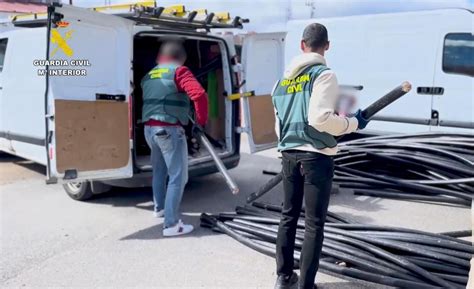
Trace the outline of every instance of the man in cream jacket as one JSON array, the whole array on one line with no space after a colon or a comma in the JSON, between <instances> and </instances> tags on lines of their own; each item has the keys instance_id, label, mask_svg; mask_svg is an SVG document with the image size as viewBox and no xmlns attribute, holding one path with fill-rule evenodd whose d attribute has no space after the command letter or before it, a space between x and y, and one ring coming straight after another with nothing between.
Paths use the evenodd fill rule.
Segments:
<instances>
[{"instance_id":1,"label":"man in cream jacket","mask_svg":"<svg viewBox=\"0 0 474 289\"><path fill-rule=\"evenodd\" d=\"M329 46L327 30L322 24L314 23L305 28L301 42L302 54L295 57L285 71L284 77L275 86L272 97L276 113L276 128L279 138L278 149L282 154L282 168L284 191L284 200L282 214L278 232L276 254L278 279L274 288L316 288L314 281L318 268L323 239L323 233L331 190L334 166L332 156L337 153L337 142L334 136L351 133L366 126L368 121L362 117L359 110L354 117L342 117L335 112L339 94L336 76L326 65L324 55ZM293 260L296 229L302 206L303 198L305 202L305 229L304 240L300 258L300 281L293 271L294 258Z\"/></svg>"}]
</instances>

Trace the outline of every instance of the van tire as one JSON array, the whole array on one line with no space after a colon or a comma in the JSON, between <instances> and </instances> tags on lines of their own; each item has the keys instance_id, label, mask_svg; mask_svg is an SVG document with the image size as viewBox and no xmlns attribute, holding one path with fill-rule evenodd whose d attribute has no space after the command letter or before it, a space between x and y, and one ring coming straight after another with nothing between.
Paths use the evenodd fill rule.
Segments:
<instances>
[{"instance_id":1,"label":"van tire","mask_svg":"<svg viewBox=\"0 0 474 289\"><path fill-rule=\"evenodd\" d=\"M89 181L85 181L81 182L75 182L67 183L63 184L63 187L68 195L70 197L75 200L80 201L84 201L90 199L93 195L91 184Z\"/></svg>"}]
</instances>

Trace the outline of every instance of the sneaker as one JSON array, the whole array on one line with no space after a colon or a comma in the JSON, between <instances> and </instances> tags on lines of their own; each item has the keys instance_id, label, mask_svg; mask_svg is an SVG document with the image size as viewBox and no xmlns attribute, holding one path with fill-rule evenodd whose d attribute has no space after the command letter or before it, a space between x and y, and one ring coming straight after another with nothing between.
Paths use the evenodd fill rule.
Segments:
<instances>
[{"instance_id":1,"label":"sneaker","mask_svg":"<svg viewBox=\"0 0 474 289\"><path fill-rule=\"evenodd\" d=\"M175 226L163 229L163 236L166 237L177 236L187 234L193 231L194 227L191 225L183 224L181 220L179 220L177 224Z\"/></svg>"},{"instance_id":2,"label":"sneaker","mask_svg":"<svg viewBox=\"0 0 474 289\"><path fill-rule=\"evenodd\" d=\"M276 282L274 289L296 289L298 286L298 276L297 274L293 272L291 276L283 275L279 275Z\"/></svg>"},{"instance_id":3,"label":"sneaker","mask_svg":"<svg viewBox=\"0 0 474 289\"><path fill-rule=\"evenodd\" d=\"M163 210L155 211L153 213L154 217L157 218L162 218L164 215L164 210L162 209Z\"/></svg>"}]
</instances>

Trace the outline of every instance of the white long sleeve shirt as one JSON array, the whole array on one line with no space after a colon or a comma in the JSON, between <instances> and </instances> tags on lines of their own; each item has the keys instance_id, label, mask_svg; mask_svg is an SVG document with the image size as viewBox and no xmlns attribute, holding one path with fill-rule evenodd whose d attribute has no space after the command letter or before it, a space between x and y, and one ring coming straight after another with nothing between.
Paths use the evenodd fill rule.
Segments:
<instances>
[{"instance_id":1,"label":"white long sleeve shirt","mask_svg":"<svg viewBox=\"0 0 474 289\"><path fill-rule=\"evenodd\" d=\"M355 117L344 117L337 115L335 111L339 95L339 87L335 73L330 70L326 70L318 76L313 85L311 95L308 111L308 124L321 132L325 132L335 136L351 133L357 130L358 122ZM284 78L291 79L297 76L308 67L313 65L320 64L327 65L324 57L317 53L304 53L295 57L285 71ZM316 152L328 155L334 155L338 152L338 147L319 149L307 144L291 149ZM277 136L279 133L279 125L278 116L276 116L276 127Z\"/></svg>"}]
</instances>

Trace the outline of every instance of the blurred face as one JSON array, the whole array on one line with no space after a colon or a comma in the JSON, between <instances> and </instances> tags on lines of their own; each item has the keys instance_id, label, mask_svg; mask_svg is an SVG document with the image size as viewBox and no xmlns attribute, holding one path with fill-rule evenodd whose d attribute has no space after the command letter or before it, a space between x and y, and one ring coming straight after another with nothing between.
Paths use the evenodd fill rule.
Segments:
<instances>
[{"instance_id":1,"label":"blurred face","mask_svg":"<svg viewBox=\"0 0 474 289\"><path fill-rule=\"evenodd\" d=\"M174 63L175 62L179 65L184 65L184 64L186 61L186 57L182 57L181 59L174 59ZM158 54L156 58L156 63L159 64L160 56L160 54Z\"/></svg>"}]
</instances>

